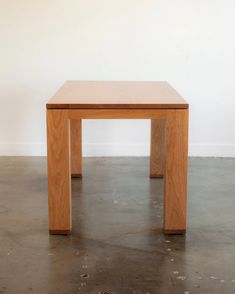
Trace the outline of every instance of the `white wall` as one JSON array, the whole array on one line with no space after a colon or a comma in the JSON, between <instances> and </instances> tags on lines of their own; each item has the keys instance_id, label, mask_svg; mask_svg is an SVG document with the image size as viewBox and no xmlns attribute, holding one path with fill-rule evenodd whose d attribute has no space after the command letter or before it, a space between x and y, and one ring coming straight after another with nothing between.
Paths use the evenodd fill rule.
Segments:
<instances>
[{"instance_id":1,"label":"white wall","mask_svg":"<svg viewBox=\"0 0 235 294\"><path fill-rule=\"evenodd\" d=\"M235 156L235 84L234 80L235 56L235 16L234 18L235 2L230 0L88 0L20 0L0 0L0 155L38 155L45 154L45 104L48 99L66 79L101 80L167 80L190 102L190 154L205 156ZM83 139L85 155L149 155L149 121L84 121Z\"/></svg>"}]
</instances>

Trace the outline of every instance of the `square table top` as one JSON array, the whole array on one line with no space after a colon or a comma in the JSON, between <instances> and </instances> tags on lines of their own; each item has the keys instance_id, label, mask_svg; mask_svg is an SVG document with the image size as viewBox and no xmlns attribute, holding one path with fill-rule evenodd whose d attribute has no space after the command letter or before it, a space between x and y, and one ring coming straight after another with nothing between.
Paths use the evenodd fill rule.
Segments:
<instances>
[{"instance_id":1,"label":"square table top","mask_svg":"<svg viewBox=\"0 0 235 294\"><path fill-rule=\"evenodd\" d=\"M47 109L117 109L150 109L184 109L188 108L188 103L178 94L174 88L170 86L168 82L162 81L66 81L62 86L48 102L47 105Z\"/></svg>"}]
</instances>

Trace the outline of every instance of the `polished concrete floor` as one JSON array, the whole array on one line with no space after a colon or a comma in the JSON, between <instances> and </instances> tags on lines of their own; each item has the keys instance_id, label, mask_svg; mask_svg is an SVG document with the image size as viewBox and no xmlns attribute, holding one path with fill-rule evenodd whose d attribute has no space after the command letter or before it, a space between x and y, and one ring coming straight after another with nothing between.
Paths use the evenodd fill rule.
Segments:
<instances>
[{"instance_id":1,"label":"polished concrete floor","mask_svg":"<svg viewBox=\"0 0 235 294\"><path fill-rule=\"evenodd\" d=\"M188 231L186 236L164 236L161 231L162 223L163 181L159 179L148 179L148 158L84 158L84 175L82 180L76 179L72 181L73 199L73 234L69 236L49 236L47 232L47 186L46 157L1 157L0 162L0 293L19 294L35 293L44 294L57 294L98 293L102 294L157 293L182 294L195 293L235 293L235 159L196 158L190 159L188 205Z\"/></svg>"}]
</instances>

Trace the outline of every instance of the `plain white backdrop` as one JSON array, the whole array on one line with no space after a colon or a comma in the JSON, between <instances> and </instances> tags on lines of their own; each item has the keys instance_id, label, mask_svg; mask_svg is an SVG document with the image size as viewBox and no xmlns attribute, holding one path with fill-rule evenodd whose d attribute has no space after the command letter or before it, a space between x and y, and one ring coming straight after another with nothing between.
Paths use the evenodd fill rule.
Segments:
<instances>
[{"instance_id":1,"label":"plain white backdrop","mask_svg":"<svg viewBox=\"0 0 235 294\"><path fill-rule=\"evenodd\" d=\"M231 0L89 0L20 0L0 0L0 155L46 155L45 108L46 102L63 82L68 79L95 80L167 80L190 103L190 156L235 156L235 60L234 55L235 49L234 18L235 2ZM150 126L149 121L119 120L106 120L92 121L83 121L83 155L109 156L130 155L140 156L149 154Z\"/></svg>"}]
</instances>

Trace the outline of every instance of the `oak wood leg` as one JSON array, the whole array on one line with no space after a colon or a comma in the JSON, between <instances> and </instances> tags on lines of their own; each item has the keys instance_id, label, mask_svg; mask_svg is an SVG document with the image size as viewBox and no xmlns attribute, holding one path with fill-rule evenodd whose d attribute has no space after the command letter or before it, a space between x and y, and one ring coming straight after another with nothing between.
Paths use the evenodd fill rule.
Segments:
<instances>
[{"instance_id":1,"label":"oak wood leg","mask_svg":"<svg viewBox=\"0 0 235 294\"><path fill-rule=\"evenodd\" d=\"M183 234L186 230L186 211L187 189L187 172L188 150L188 109L183 110L169 110L167 117L167 130L166 135L167 139L166 154L165 180L164 195L164 232L167 234Z\"/></svg>"},{"instance_id":2,"label":"oak wood leg","mask_svg":"<svg viewBox=\"0 0 235 294\"><path fill-rule=\"evenodd\" d=\"M47 153L48 165L48 198L49 220L49 232L52 234L69 234L71 231L71 187L70 164L70 146L69 142L70 136L68 114L68 110L51 110L47 110L47 143L48 149Z\"/></svg>"},{"instance_id":3,"label":"oak wood leg","mask_svg":"<svg viewBox=\"0 0 235 294\"><path fill-rule=\"evenodd\" d=\"M70 122L71 142L71 176L77 178L82 176L82 120L71 120Z\"/></svg>"},{"instance_id":4,"label":"oak wood leg","mask_svg":"<svg viewBox=\"0 0 235 294\"><path fill-rule=\"evenodd\" d=\"M166 147L165 140L165 134L166 124L165 120L156 120L152 119L151 122L151 139L150 160L150 177L153 178L161 178L164 176L165 162L165 145Z\"/></svg>"}]
</instances>

